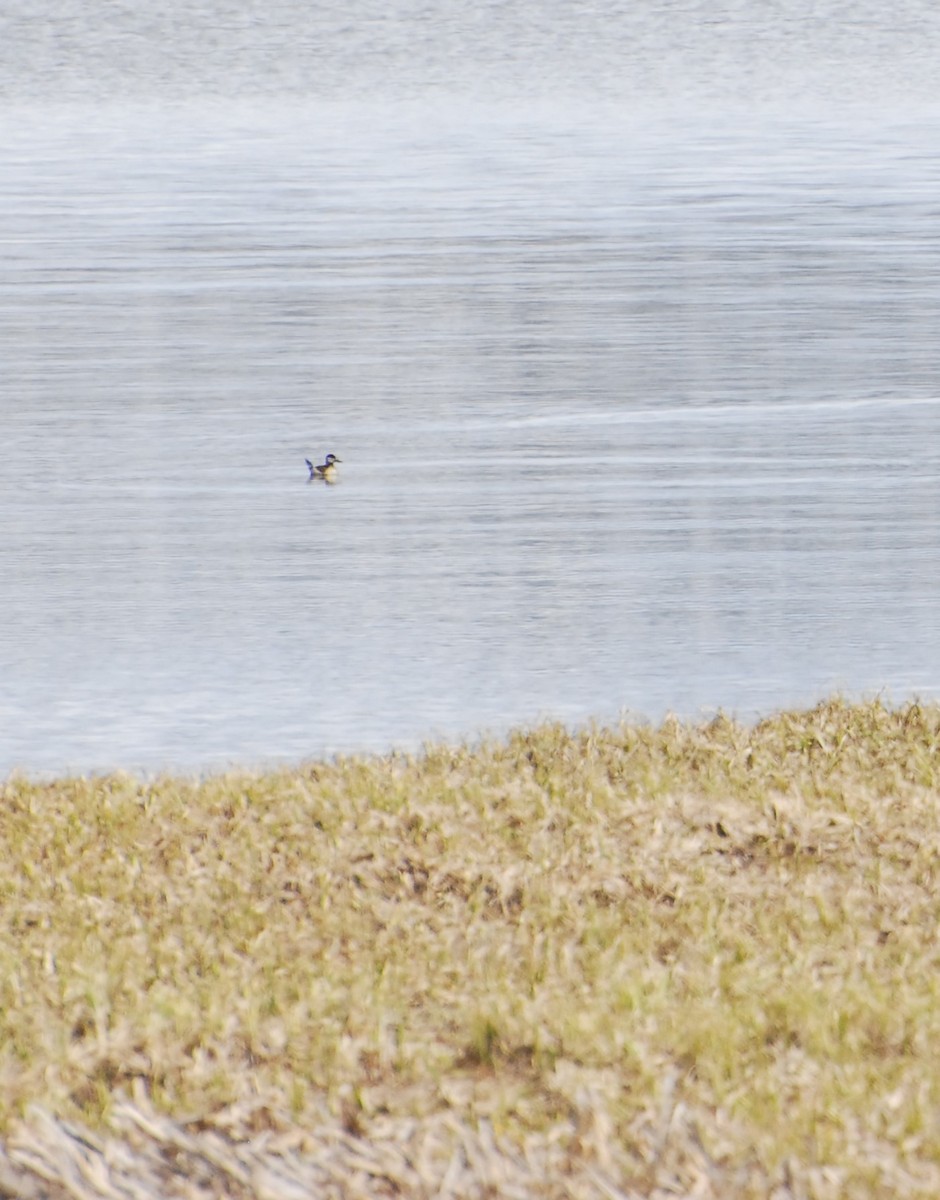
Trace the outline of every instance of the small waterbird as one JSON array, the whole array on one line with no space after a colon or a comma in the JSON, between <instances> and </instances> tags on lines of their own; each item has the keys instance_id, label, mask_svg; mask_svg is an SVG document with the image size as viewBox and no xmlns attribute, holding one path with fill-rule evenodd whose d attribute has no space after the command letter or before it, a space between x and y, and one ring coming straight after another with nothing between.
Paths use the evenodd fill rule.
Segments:
<instances>
[{"instance_id":1,"label":"small waterbird","mask_svg":"<svg viewBox=\"0 0 940 1200\"><path fill-rule=\"evenodd\" d=\"M328 452L324 463L316 466L308 459L304 459L309 471L309 480L320 480L328 482L332 482L335 480L336 472L335 464L339 463L343 460L338 459L336 455Z\"/></svg>"}]
</instances>

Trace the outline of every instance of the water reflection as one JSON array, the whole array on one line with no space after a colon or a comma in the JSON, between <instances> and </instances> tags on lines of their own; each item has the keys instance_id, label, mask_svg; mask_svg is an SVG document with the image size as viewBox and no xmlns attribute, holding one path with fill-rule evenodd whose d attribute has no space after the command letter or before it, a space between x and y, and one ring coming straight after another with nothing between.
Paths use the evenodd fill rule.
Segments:
<instances>
[{"instance_id":1,"label":"water reflection","mask_svg":"<svg viewBox=\"0 0 940 1200\"><path fill-rule=\"evenodd\" d=\"M262 140L217 127L211 157L198 127L129 160L109 143L79 153L64 136L13 166L8 270L0 294L0 327L10 352L3 426L9 465L0 483L3 586L0 592L0 770L218 765L467 735L549 715L571 720L729 707L743 713L812 699L833 688L936 694L938 541L937 245L923 207L938 182L933 138L883 137L878 171L862 162L860 138L810 125L711 133L691 123L666 140L620 127L542 129L540 139L486 138L481 128L411 143L409 130L385 128L345 148L283 123ZM331 449L344 460L336 487L308 487L305 463Z\"/></svg>"}]
</instances>

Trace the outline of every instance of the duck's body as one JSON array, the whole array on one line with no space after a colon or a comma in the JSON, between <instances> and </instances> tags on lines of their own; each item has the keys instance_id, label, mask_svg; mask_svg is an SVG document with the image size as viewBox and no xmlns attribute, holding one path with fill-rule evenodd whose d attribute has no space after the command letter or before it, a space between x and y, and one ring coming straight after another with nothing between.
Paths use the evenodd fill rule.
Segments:
<instances>
[{"instance_id":1,"label":"duck's body","mask_svg":"<svg viewBox=\"0 0 940 1200\"><path fill-rule=\"evenodd\" d=\"M309 480L319 480L327 482L335 482L336 472L335 464L342 462L334 454L330 453L326 455L325 463L316 466L308 459L304 459L309 470Z\"/></svg>"}]
</instances>

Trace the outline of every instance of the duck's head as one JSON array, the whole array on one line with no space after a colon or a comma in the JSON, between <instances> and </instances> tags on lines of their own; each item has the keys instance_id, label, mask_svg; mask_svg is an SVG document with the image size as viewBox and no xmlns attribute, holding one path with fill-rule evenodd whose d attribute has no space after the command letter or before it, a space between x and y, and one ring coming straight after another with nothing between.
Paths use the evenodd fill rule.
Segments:
<instances>
[{"instance_id":1,"label":"duck's head","mask_svg":"<svg viewBox=\"0 0 940 1200\"><path fill-rule=\"evenodd\" d=\"M327 453L325 460L325 464L327 467L331 466L335 463L338 463L342 461L335 455L331 453Z\"/></svg>"}]
</instances>

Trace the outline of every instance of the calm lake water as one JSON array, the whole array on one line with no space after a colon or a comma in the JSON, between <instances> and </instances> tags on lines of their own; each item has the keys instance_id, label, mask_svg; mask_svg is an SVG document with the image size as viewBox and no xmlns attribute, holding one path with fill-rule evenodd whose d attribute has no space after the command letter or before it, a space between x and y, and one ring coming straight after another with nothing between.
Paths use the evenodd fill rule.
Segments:
<instances>
[{"instance_id":1,"label":"calm lake water","mask_svg":"<svg viewBox=\"0 0 940 1200\"><path fill-rule=\"evenodd\" d=\"M251 27L226 20L200 59L191 25L174 26L178 55L169 55L158 28L71 29L54 54L31 22L18 58L0 50L8 118L0 128L0 422L0 771L205 769L475 736L548 716L572 722L730 710L744 717L842 692L932 698L940 691L940 117L922 38L876 14L853 33L822 14L809 59L791 54L786 13L755 43L745 10L691 48L665 7L632 17L602 6L572 30L568 8L542 6L527 32L439 22L422 42L411 17L379 30L379 12L356 5L345 12L351 41L288 5ZM304 457L343 459L336 486L307 482ZM544 44L542 59L513 76L514 46ZM839 102L820 99L835 55Z\"/></svg>"}]
</instances>

